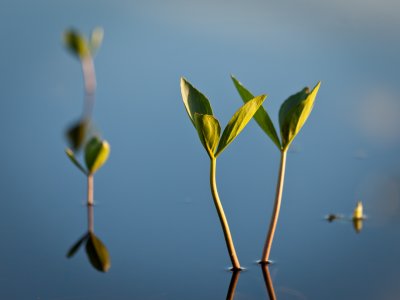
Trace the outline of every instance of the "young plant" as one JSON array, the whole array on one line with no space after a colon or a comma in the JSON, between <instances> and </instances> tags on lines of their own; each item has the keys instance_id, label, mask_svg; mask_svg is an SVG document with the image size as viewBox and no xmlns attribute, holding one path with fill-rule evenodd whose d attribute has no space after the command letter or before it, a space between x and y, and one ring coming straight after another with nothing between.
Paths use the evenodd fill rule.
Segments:
<instances>
[{"instance_id":1,"label":"young plant","mask_svg":"<svg viewBox=\"0 0 400 300\"><path fill-rule=\"evenodd\" d=\"M85 242L85 248L89 261L94 268L99 271L103 272L107 272L111 266L111 261L109 253L107 249L100 239L94 234L94 217L93 206L88 206L88 229L87 233L82 236L70 249L67 254L67 258L72 258L75 254L83 245Z\"/></svg>"},{"instance_id":2,"label":"young plant","mask_svg":"<svg viewBox=\"0 0 400 300\"><path fill-rule=\"evenodd\" d=\"M217 158L226 148L239 134L250 120L266 98L265 94L251 99L238 110L236 112L228 123L221 136L221 128L217 119L213 116L213 112L210 104L207 98L195 88L185 79L181 77L181 91L184 104L187 112L192 123L196 129L201 142L205 149L210 159L210 183L211 191L223 231L230 258L233 266L232 270L239 270L241 269L228 224L218 193L216 183L216 162Z\"/></svg>"},{"instance_id":3,"label":"young plant","mask_svg":"<svg viewBox=\"0 0 400 300\"><path fill-rule=\"evenodd\" d=\"M363 221L366 217L363 213L363 206L361 201L358 201L353 213L352 219L354 228L356 232L356 233L360 233L362 229L363 225Z\"/></svg>"},{"instance_id":4,"label":"young plant","mask_svg":"<svg viewBox=\"0 0 400 300\"><path fill-rule=\"evenodd\" d=\"M93 137L88 142L85 147L85 153L84 153L86 168L83 167L76 157L74 152L68 148L66 149L66 153L69 158L74 165L87 176L87 204L90 206L94 204L93 196L93 189L94 191L93 182L93 177L95 173L107 160L110 152L110 146L108 142L97 137Z\"/></svg>"},{"instance_id":5,"label":"young plant","mask_svg":"<svg viewBox=\"0 0 400 300\"><path fill-rule=\"evenodd\" d=\"M281 106L279 112L280 139L270 118L266 110L261 106L254 116L255 120L261 128L270 138L277 147L281 153L281 157L279 173L276 189L276 195L274 207L267 236L262 255L261 263L268 263L270 253L274 235L279 215L283 190L287 152L292 142L305 123L313 108L314 102L320 86L320 82L310 91L307 87L295 94L289 97ZM233 82L243 101L246 103L254 97L236 78L232 76Z\"/></svg>"},{"instance_id":6,"label":"young plant","mask_svg":"<svg viewBox=\"0 0 400 300\"><path fill-rule=\"evenodd\" d=\"M85 97L82 117L67 130L66 135L70 143L72 149L76 151L80 149L84 142L89 125L95 101L96 77L93 60L94 56L101 44L103 39L103 28L97 27L92 32L89 40L77 31L72 29L68 30L64 33L64 42L67 48L74 56L78 58L81 65L84 82Z\"/></svg>"}]
</instances>

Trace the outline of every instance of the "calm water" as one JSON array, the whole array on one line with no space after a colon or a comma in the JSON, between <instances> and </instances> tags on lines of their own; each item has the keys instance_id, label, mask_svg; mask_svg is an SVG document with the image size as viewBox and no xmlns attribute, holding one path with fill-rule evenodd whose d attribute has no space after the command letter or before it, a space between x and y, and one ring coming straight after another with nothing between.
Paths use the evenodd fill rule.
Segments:
<instances>
[{"instance_id":1,"label":"calm water","mask_svg":"<svg viewBox=\"0 0 400 300\"><path fill-rule=\"evenodd\" d=\"M279 106L287 96L321 79L322 84L313 113L289 152L283 203L271 257L276 262L268 270L277 299L400 299L400 158L399 50L400 6L396 1L332 1L328 4L307 0L300 4L294 1L180 1L47 1L1 0L0 5L0 131L2 138L0 153L0 234L1 240L0 299L226 299L233 274L226 270L230 263L208 185L209 161L184 110L179 89L179 77L183 75L210 98L217 118L225 125L241 103L228 75L232 73L256 94L269 93L265 104L276 124ZM219 159L217 173L219 191L231 228L241 263L248 269L238 277L234 299L269 299L262 269L255 263L260 257L272 207L280 154L253 121L242 134ZM104 26L105 40L95 60L98 83L95 122L112 147L110 159L95 177L94 231L110 251L112 266L108 273L101 273L92 268L83 248L71 259L66 258L67 251L87 230L87 213L85 205L86 180L65 157L63 130L79 116L82 106L82 78L78 62L64 50L61 41L62 32L71 25L87 33L96 25ZM362 200L368 217L359 233L347 221L328 223L324 218L329 212L351 215L357 200Z\"/></svg>"}]
</instances>

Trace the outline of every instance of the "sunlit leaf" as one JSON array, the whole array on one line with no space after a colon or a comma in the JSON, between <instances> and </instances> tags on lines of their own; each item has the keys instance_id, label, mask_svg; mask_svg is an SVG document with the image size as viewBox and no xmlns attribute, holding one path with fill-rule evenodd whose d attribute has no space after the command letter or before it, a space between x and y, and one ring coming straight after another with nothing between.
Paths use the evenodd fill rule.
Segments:
<instances>
[{"instance_id":1,"label":"sunlit leaf","mask_svg":"<svg viewBox=\"0 0 400 300\"><path fill-rule=\"evenodd\" d=\"M278 148L281 149L281 144L278 135L274 126L268 114L264 108L261 105L260 107L253 117L258 124L261 128L271 139ZM254 98L253 94L244 87L241 82L240 82L233 76L231 76L234 84L244 103L245 103Z\"/></svg>"},{"instance_id":2,"label":"sunlit leaf","mask_svg":"<svg viewBox=\"0 0 400 300\"><path fill-rule=\"evenodd\" d=\"M92 57L101 45L103 40L104 35L104 31L103 28L99 27L95 27L97 28L94 28L91 34L90 43L90 50L92 55Z\"/></svg>"},{"instance_id":3,"label":"sunlit leaf","mask_svg":"<svg viewBox=\"0 0 400 300\"><path fill-rule=\"evenodd\" d=\"M70 258L74 256L75 254L83 244L89 237L89 234L86 234L78 240L69 250L67 254L67 258Z\"/></svg>"},{"instance_id":4,"label":"sunlit leaf","mask_svg":"<svg viewBox=\"0 0 400 300\"><path fill-rule=\"evenodd\" d=\"M93 137L87 144L85 148L85 160L86 164L89 174L93 174L107 161L110 151L110 147L107 141L101 140L97 137Z\"/></svg>"},{"instance_id":5,"label":"sunlit leaf","mask_svg":"<svg viewBox=\"0 0 400 300\"><path fill-rule=\"evenodd\" d=\"M353 219L357 220L358 219L362 219L364 218L363 211L363 206L361 201L358 201L353 213Z\"/></svg>"},{"instance_id":6,"label":"sunlit leaf","mask_svg":"<svg viewBox=\"0 0 400 300\"><path fill-rule=\"evenodd\" d=\"M103 243L91 232L90 232L87 240L86 247L86 252L91 263L93 267L99 271L103 272L107 272L111 266L111 261L109 253L107 249Z\"/></svg>"},{"instance_id":7,"label":"sunlit leaf","mask_svg":"<svg viewBox=\"0 0 400 300\"><path fill-rule=\"evenodd\" d=\"M266 97L265 95L261 95L254 98L246 103L236 112L228 123L223 132L219 143L218 148L215 154L215 158L237 137L251 119L256 112L262 104Z\"/></svg>"},{"instance_id":8,"label":"sunlit leaf","mask_svg":"<svg viewBox=\"0 0 400 300\"><path fill-rule=\"evenodd\" d=\"M65 152L74 165L85 174L87 174L87 171L85 169L79 162L76 158L73 151L72 150L67 148L65 151Z\"/></svg>"},{"instance_id":9,"label":"sunlit leaf","mask_svg":"<svg viewBox=\"0 0 400 300\"><path fill-rule=\"evenodd\" d=\"M217 119L210 115L205 115L194 113L195 126L198 132L199 137L204 147L211 158L213 158L218 145L221 129L219 123Z\"/></svg>"},{"instance_id":10,"label":"sunlit leaf","mask_svg":"<svg viewBox=\"0 0 400 300\"><path fill-rule=\"evenodd\" d=\"M67 129L66 134L67 139L72 149L75 151L79 150L82 146L86 138L87 133L89 125L89 120L85 119L81 120L80 120Z\"/></svg>"},{"instance_id":11,"label":"sunlit leaf","mask_svg":"<svg viewBox=\"0 0 400 300\"><path fill-rule=\"evenodd\" d=\"M303 126L310 114L312 110L316 96L318 92L320 85L319 81L310 93L308 88L305 88L299 92L289 97L282 105L279 112L279 119L281 135L282 145L283 150L287 150L289 146L295 137L299 132Z\"/></svg>"},{"instance_id":12,"label":"sunlit leaf","mask_svg":"<svg viewBox=\"0 0 400 300\"><path fill-rule=\"evenodd\" d=\"M73 29L69 30L67 30L64 34L64 41L67 47L70 51L81 59L88 57L91 53L86 38L83 36L77 31Z\"/></svg>"},{"instance_id":13,"label":"sunlit leaf","mask_svg":"<svg viewBox=\"0 0 400 300\"><path fill-rule=\"evenodd\" d=\"M206 115L214 115L210 104L207 98L199 91L190 84L185 78L181 77L180 83L181 89L182 98L187 112L194 126L195 126L194 115L196 113Z\"/></svg>"}]
</instances>

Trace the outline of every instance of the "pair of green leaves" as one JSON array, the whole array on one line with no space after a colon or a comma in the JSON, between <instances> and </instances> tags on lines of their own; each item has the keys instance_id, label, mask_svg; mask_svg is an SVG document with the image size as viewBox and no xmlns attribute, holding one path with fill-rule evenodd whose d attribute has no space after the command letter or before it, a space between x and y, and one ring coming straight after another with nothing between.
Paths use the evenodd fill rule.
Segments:
<instances>
[{"instance_id":1,"label":"pair of green leaves","mask_svg":"<svg viewBox=\"0 0 400 300\"><path fill-rule=\"evenodd\" d=\"M195 88L185 79L181 77L181 91L184 104L190 118L198 133L200 140L211 159L215 159L219 154L223 152L230 143L237 137L261 106L266 97L265 95L254 97L248 101L238 110L236 112L226 126L221 137L221 128L217 119L213 116L213 112L209 100L199 91Z\"/></svg>"},{"instance_id":2,"label":"pair of green leaves","mask_svg":"<svg viewBox=\"0 0 400 300\"><path fill-rule=\"evenodd\" d=\"M75 55L80 59L84 59L89 57L93 57L97 50L100 46L102 42L104 34L103 29L99 27L95 27L92 32L89 40L79 32L73 29L69 30L64 33L64 41L68 49Z\"/></svg>"},{"instance_id":3,"label":"pair of green leaves","mask_svg":"<svg viewBox=\"0 0 400 300\"><path fill-rule=\"evenodd\" d=\"M92 232L88 232L71 247L67 254L67 258L73 257L83 244L86 241L86 245L85 247L87 255L92 266L97 270L103 272L107 272L111 266L111 261L109 253L105 246L97 236Z\"/></svg>"},{"instance_id":4,"label":"pair of green leaves","mask_svg":"<svg viewBox=\"0 0 400 300\"><path fill-rule=\"evenodd\" d=\"M107 160L109 156L110 150L110 146L108 142L97 137L93 137L88 142L85 147L85 153L84 153L87 170L81 165L75 156L74 152L70 149L66 149L66 154L70 159L83 173L87 175L91 175L95 173Z\"/></svg>"},{"instance_id":5,"label":"pair of green leaves","mask_svg":"<svg viewBox=\"0 0 400 300\"><path fill-rule=\"evenodd\" d=\"M290 145L305 123L311 112L320 86L320 82L315 86L310 93L309 88L304 88L299 92L291 96L281 105L279 113L279 120L281 140L278 136L274 126L268 114L262 106L254 116L254 118L258 124L280 150L285 151L289 148ZM235 77L231 76L234 84L242 99L246 103L250 101L254 97Z\"/></svg>"}]
</instances>

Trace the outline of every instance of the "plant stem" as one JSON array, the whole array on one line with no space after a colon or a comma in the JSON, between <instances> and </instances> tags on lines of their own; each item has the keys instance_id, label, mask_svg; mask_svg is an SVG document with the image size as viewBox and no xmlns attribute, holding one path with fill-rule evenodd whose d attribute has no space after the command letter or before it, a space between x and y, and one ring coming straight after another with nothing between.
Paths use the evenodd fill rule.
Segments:
<instances>
[{"instance_id":1,"label":"plant stem","mask_svg":"<svg viewBox=\"0 0 400 300\"><path fill-rule=\"evenodd\" d=\"M92 206L94 202L93 197L94 192L93 181L93 174L89 174L87 177L87 204L90 206Z\"/></svg>"},{"instance_id":2,"label":"plant stem","mask_svg":"<svg viewBox=\"0 0 400 300\"><path fill-rule=\"evenodd\" d=\"M88 210L87 212L88 214L88 231L93 233L94 231L94 216L93 205L89 205L87 206Z\"/></svg>"},{"instance_id":3,"label":"plant stem","mask_svg":"<svg viewBox=\"0 0 400 300\"><path fill-rule=\"evenodd\" d=\"M211 190L214 202L220 221L223 231L225 240L233 267L231 268L234 270L239 270L241 269L239 261L237 256L232 238L227 220L220 200L217 189L216 182L216 158L211 158L210 177L210 182Z\"/></svg>"},{"instance_id":4,"label":"plant stem","mask_svg":"<svg viewBox=\"0 0 400 300\"><path fill-rule=\"evenodd\" d=\"M276 195L274 207L270 222L268 234L265 243L261 260L261 263L268 263L270 253L274 235L279 215L283 190L285 173L286 160L287 150L281 150L281 159L280 166L279 175L276 188Z\"/></svg>"},{"instance_id":5,"label":"plant stem","mask_svg":"<svg viewBox=\"0 0 400 300\"><path fill-rule=\"evenodd\" d=\"M91 114L92 114L95 98L94 96L96 88L96 75L93 61L92 57L89 57L82 59L81 64L82 68L82 72L84 80L85 97L83 113L83 118L90 118Z\"/></svg>"}]
</instances>

